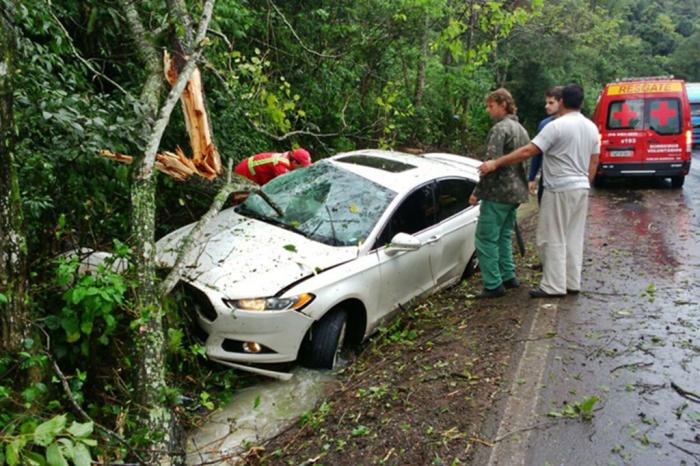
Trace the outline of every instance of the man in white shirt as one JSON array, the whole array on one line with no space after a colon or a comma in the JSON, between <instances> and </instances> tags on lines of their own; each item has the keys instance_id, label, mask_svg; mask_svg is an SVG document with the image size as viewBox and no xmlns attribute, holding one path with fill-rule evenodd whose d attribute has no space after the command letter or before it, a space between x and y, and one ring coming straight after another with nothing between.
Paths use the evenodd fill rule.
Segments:
<instances>
[{"instance_id":1,"label":"man in white shirt","mask_svg":"<svg viewBox=\"0 0 700 466\"><path fill-rule=\"evenodd\" d=\"M583 102L583 90L578 84L571 84L562 89L562 109L559 117L549 124L528 144L497 159L485 162L479 167L482 177L502 166L514 164L540 153L543 157L544 192L540 209L537 232L537 244L543 265L543 277L539 288L530 291L530 296L536 298L564 296L568 293L575 294L580 292L585 220L587 215L588 192L597 168L599 152L599 135L596 126L579 112Z\"/></svg>"}]
</instances>

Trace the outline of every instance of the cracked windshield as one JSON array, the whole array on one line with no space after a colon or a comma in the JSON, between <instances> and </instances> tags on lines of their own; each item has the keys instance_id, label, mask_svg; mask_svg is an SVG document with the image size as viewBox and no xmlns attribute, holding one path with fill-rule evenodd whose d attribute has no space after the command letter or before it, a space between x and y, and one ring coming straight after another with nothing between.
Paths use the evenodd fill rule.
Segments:
<instances>
[{"instance_id":1,"label":"cracked windshield","mask_svg":"<svg viewBox=\"0 0 700 466\"><path fill-rule=\"evenodd\" d=\"M344 246L361 245L374 226L381 215L395 196L395 192L327 162L320 162L308 168L294 171L283 177L279 177L264 186L263 190L284 213L281 217L275 211L262 197L252 194L236 211L240 214L272 223L295 231L307 237L326 244L336 246Z\"/></svg>"}]
</instances>

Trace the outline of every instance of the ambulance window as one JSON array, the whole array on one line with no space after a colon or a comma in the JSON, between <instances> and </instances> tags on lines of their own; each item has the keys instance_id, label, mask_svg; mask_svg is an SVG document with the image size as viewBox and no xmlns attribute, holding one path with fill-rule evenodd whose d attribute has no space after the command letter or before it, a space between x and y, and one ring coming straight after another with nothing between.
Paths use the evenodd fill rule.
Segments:
<instances>
[{"instance_id":1,"label":"ambulance window","mask_svg":"<svg viewBox=\"0 0 700 466\"><path fill-rule=\"evenodd\" d=\"M643 129L644 102L641 98L636 100L624 100L611 102L608 110L607 129Z\"/></svg>"},{"instance_id":2,"label":"ambulance window","mask_svg":"<svg viewBox=\"0 0 700 466\"><path fill-rule=\"evenodd\" d=\"M680 100L673 98L660 98L658 99L649 99L647 102L647 127L655 131L660 134L679 134L681 131L680 106Z\"/></svg>"}]
</instances>

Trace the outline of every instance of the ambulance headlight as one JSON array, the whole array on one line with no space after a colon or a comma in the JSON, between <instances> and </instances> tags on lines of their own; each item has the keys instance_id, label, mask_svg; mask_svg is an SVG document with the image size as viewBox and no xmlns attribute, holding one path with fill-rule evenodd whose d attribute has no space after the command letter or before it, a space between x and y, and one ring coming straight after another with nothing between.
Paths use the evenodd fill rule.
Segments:
<instances>
[{"instance_id":1,"label":"ambulance headlight","mask_svg":"<svg viewBox=\"0 0 700 466\"><path fill-rule=\"evenodd\" d=\"M278 311L292 309L300 311L313 301L315 295L308 293L304 293L296 296L285 298L269 297L271 298L252 298L233 300L226 298L222 299L223 303L230 308L247 311Z\"/></svg>"}]
</instances>

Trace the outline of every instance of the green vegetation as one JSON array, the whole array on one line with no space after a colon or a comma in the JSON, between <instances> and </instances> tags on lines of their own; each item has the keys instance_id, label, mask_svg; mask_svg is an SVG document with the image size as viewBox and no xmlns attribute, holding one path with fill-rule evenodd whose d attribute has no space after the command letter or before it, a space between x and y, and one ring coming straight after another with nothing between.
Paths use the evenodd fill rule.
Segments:
<instances>
[{"instance_id":1,"label":"green vegetation","mask_svg":"<svg viewBox=\"0 0 700 466\"><path fill-rule=\"evenodd\" d=\"M585 86L589 111L602 84L620 77L673 74L691 81L700 81L698 1L662 0L585 1L581 0L533 1L359 0L352 2L319 2L227 0L216 3L200 65L212 127L225 164L264 150L285 150L296 144L309 148L316 160L347 149L375 147L436 149L476 155L490 123L483 109L483 95L502 84L515 94L522 122L532 131L543 116L543 92L550 86L576 80ZM103 458L105 462L136 461L164 432L147 432L135 417L140 359L135 357L133 337L161 313L138 302L139 277L133 270L117 272L106 266L91 276L81 275L76 261L57 257L69 248L86 247L114 252L116 258L131 259L141 250L134 237L131 199L134 167L98 157L100 149L135 155L144 153L151 112L141 97L150 71L144 65L129 29L123 2L0 0L3 30L0 70L12 69L11 82L2 77L0 99L11 104L14 127L0 117L0 167L11 166L10 180L0 179L0 199L13 199L22 215L13 214L13 231L26 266L6 272L7 257L18 257L0 241L0 316L10 315L10 307L24 306L29 320L19 349L0 344L0 464L88 464L91 458ZM175 295L163 307L167 387L158 388L150 399L169 408L181 427L224 401L250 377L207 362ZM199 217L210 202L214 189L205 183L179 183L159 175L157 187L154 204L157 237ZM164 2L145 1L137 4L150 46L169 50L176 39L187 43L187 30L170 15ZM160 148L189 150L184 122L177 111L166 130ZM390 342L408 346L416 344L417 332L396 327L384 330ZM597 399L593 397L556 414L587 419ZM359 389L356 396L379 401L387 395L387 386ZM201 13L201 2L175 2L197 21ZM317 426L331 407L325 404L302 421ZM651 284L644 293L653 302L656 290ZM371 434L359 424L353 437Z\"/></svg>"}]
</instances>

